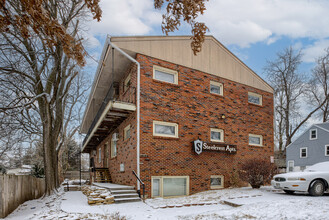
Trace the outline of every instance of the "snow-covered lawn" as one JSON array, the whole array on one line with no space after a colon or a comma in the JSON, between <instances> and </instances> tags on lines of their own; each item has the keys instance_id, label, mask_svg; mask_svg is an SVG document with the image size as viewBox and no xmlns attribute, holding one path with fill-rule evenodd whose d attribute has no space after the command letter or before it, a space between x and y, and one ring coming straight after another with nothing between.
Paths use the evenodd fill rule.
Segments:
<instances>
[{"instance_id":1,"label":"snow-covered lawn","mask_svg":"<svg viewBox=\"0 0 329 220\"><path fill-rule=\"evenodd\" d=\"M325 220L329 219L329 194L321 197L313 197L304 194L292 195L288 195L282 192L272 192L270 187L264 187L260 189L243 188L216 190L199 193L191 196L177 198L161 199L148 199L145 203L141 202L91 206L87 205L87 197L80 192L64 192L61 190L57 195L53 195L45 198L26 202L5 219L102 219L187 219L290 219L310 219ZM224 203L224 200L241 206L233 207Z\"/></svg>"}]
</instances>

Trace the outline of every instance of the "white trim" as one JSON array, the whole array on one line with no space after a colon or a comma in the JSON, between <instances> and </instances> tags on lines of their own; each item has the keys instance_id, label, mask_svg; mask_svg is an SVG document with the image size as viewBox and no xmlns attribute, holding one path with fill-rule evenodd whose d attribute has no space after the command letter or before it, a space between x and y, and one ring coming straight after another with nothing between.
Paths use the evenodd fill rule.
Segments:
<instances>
[{"instance_id":1,"label":"white trim","mask_svg":"<svg viewBox=\"0 0 329 220\"><path fill-rule=\"evenodd\" d=\"M327 154L327 153L329 149L329 145L325 145L325 156L329 156L329 154Z\"/></svg>"},{"instance_id":2,"label":"white trim","mask_svg":"<svg viewBox=\"0 0 329 220\"><path fill-rule=\"evenodd\" d=\"M151 196L152 198L156 197L153 195L153 179L159 179L160 186L159 187L159 196L156 196L157 197L163 197L163 179L170 178L185 178L186 180L186 194L185 196L188 196L189 194L189 176L151 176ZM164 198L171 198L184 196L184 195L180 195L178 196L168 196Z\"/></svg>"},{"instance_id":3,"label":"white trim","mask_svg":"<svg viewBox=\"0 0 329 220\"><path fill-rule=\"evenodd\" d=\"M300 158L306 158L308 157L308 151L307 147L302 147L304 148L300 148ZM305 157L302 156L302 150L306 149L305 150L307 151L305 151L306 155Z\"/></svg>"},{"instance_id":4,"label":"white trim","mask_svg":"<svg viewBox=\"0 0 329 220\"><path fill-rule=\"evenodd\" d=\"M155 65L153 65L153 79L156 80L163 82L174 84L178 85L178 72L174 70L170 69ZM170 74L174 76L174 82L170 82L158 79L156 79L155 75L155 71L159 71L165 73Z\"/></svg>"},{"instance_id":5,"label":"white trim","mask_svg":"<svg viewBox=\"0 0 329 220\"><path fill-rule=\"evenodd\" d=\"M128 125L124 128L124 141L130 138L131 136L131 128L130 124ZM126 134L129 129L130 134L129 132L129 137L127 137L127 134Z\"/></svg>"},{"instance_id":6,"label":"white trim","mask_svg":"<svg viewBox=\"0 0 329 220\"><path fill-rule=\"evenodd\" d=\"M214 94L218 95L223 96L223 84L218 82L212 81L210 81L209 92L212 94ZM220 88L220 94L212 92L211 91L211 85L216 86Z\"/></svg>"},{"instance_id":7,"label":"white trim","mask_svg":"<svg viewBox=\"0 0 329 220\"><path fill-rule=\"evenodd\" d=\"M249 134L248 137L248 144L251 146L263 146L263 136L261 135L253 134ZM260 144L256 144L250 143L249 137L255 137L260 138Z\"/></svg>"},{"instance_id":8,"label":"white trim","mask_svg":"<svg viewBox=\"0 0 329 220\"><path fill-rule=\"evenodd\" d=\"M254 104L257 105L262 106L263 102L262 104L262 95L257 93L252 92L248 92L248 103ZM260 101L260 103L249 102L249 96L251 96L258 97Z\"/></svg>"},{"instance_id":9,"label":"white trim","mask_svg":"<svg viewBox=\"0 0 329 220\"><path fill-rule=\"evenodd\" d=\"M168 137L178 138L178 124L176 123L167 122L159 121L153 121L153 136ZM173 127L175 128L175 134L173 135L164 134L156 133L155 130L155 125L161 125Z\"/></svg>"},{"instance_id":10,"label":"white trim","mask_svg":"<svg viewBox=\"0 0 329 220\"><path fill-rule=\"evenodd\" d=\"M318 136L318 133L316 128L314 129L310 129L309 134L309 139L312 140L316 140ZM312 137L312 131L315 131L315 136L317 137L313 138Z\"/></svg>"},{"instance_id":11,"label":"white trim","mask_svg":"<svg viewBox=\"0 0 329 220\"><path fill-rule=\"evenodd\" d=\"M219 189L224 188L224 176L222 175L212 175L210 176L210 180L211 182L211 178L221 178L221 185L218 185L212 186L210 181L210 189Z\"/></svg>"},{"instance_id":12,"label":"white trim","mask_svg":"<svg viewBox=\"0 0 329 220\"><path fill-rule=\"evenodd\" d=\"M223 129L211 128L210 129L210 141L213 142L224 142L224 131ZM211 132L216 132L220 133L220 140L212 139L211 136Z\"/></svg>"},{"instance_id":13,"label":"white trim","mask_svg":"<svg viewBox=\"0 0 329 220\"><path fill-rule=\"evenodd\" d=\"M294 168L295 170L294 165L294 160L289 160L287 163L287 172L294 172ZM289 163L292 162L292 171L289 170Z\"/></svg>"}]
</instances>

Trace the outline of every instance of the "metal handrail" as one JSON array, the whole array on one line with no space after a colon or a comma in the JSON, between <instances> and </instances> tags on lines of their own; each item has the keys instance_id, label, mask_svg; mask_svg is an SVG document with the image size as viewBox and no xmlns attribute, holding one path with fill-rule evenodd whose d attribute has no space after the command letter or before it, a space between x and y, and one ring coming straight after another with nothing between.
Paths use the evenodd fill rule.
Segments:
<instances>
[{"instance_id":1,"label":"metal handrail","mask_svg":"<svg viewBox=\"0 0 329 220\"><path fill-rule=\"evenodd\" d=\"M143 198L143 202L145 202L145 185L142 180L138 177L135 171L133 170L132 172L140 183L142 185L143 195L142 200ZM140 191L139 194L140 196Z\"/></svg>"}]
</instances>

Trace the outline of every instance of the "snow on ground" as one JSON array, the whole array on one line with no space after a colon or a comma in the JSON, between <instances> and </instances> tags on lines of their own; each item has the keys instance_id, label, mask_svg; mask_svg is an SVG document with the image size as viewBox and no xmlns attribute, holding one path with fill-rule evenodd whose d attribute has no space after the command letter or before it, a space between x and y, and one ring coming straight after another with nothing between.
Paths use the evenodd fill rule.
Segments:
<instances>
[{"instance_id":1,"label":"snow on ground","mask_svg":"<svg viewBox=\"0 0 329 220\"><path fill-rule=\"evenodd\" d=\"M279 191L272 192L270 187L263 187L260 189L242 188L215 190L200 193L185 197L162 199L147 199L146 203L140 202L116 204L93 206L88 206L86 196L78 191L63 192L63 189L57 194L41 199L28 201L23 204L10 215L6 219L87 219L156 219L178 219L182 220L197 219L261 219L310 219L325 220L329 219L329 193L321 197L312 197L306 194L288 195ZM224 204L223 201L227 201L242 206L234 207ZM178 206L173 208L162 208L170 206Z\"/></svg>"}]
</instances>

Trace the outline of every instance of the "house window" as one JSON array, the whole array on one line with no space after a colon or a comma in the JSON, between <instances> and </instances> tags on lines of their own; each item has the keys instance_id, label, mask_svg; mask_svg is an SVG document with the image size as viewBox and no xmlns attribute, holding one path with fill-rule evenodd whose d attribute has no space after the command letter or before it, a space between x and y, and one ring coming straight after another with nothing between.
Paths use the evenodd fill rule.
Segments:
<instances>
[{"instance_id":1,"label":"house window","mask_svg":"<svg viewBox=\"0 0 329 220\"><path fill-rule=\"evenodd\" d=\"M218 142L224 142L224 131L221 129L211 128L210 131L211 141Z\"/></svg>"},{"instance_id":2,"label":"house window","mask_svg":"<svg viewBox=\"0 0 329 220\"><path fill-rule=\"evenodd\" d=\"M157 121L153 121L153 135L155 136L172 137L178 138L178 124L174 123L165 122Z\"/></svg>"},{"instance_id":3,"label":"house window","mask_svg":"<svg viewBox=\"0 0 329 220\"><path fill-rule=\"evenodd\" d=\"M288 172L293 172L294 170L294 161L288 161Z\"/></svg>"},{"instance_id":4,"label":"house window","mask_svg":"<svg viewBox=\"0 0 329 220\"><path fill-rule=\"evenodd\" d=\"M124 140L126 140L130 138L131 134L131 126L129 125L125 127L124 130Z\"/></svg>"},{"instance_id":5,"label":"house window","mask_svg":"<svg viewBox=\"0 0 329 220\"><path fill-rule=\"evenodd\" d=\"M223 95L223 84L218 82L210 81L210 93L221 95Z\"/></svg>"},{"instance_id":6,"label":"house window","mask_svg":"<svg viewBox=\"0 0 329 220\"><path fill-rule=\"evenodd\" d=\"M254 104L258 105L262 105L262 95L256 93L248 92L248 102Z\"/></svg>"},{"instance_id":7,"label":"house window","mask_svg":"<svg viewBox=\"0 0 329 220\"><path fill-rule=\"evenodd\" d=\"M176 84L178 84L178 72L174 70L169 69L158 66L154 66L153 69L153 78L157 80L166 82Z\"/></svg>"},{"instance_id":8,"label":"house window","mask_svg":"<svg viewBox=\"0 0 329 220\"><path fill-rule=\"evenodd\" d=\"M263 146L263 139L262 135L249 134L249 145L259 146Z\"/></svg>"},{"instance_id":9,"label":"house window","mask_svg":"<svg viewBox=\"0 0 329 220\"><path fill-rule=\"evenodd\" d=\"M126 92L127 91L131 84L131 74L129 74L126 78L124 82L124 92Z\"/></svg>"},{"instance_id":10,"label":"house window","mask_svg":"<svg viewBox=\"0 0 329 220\"><path fill-rule=\"evenodd\" d=\"M310 130L310 140L314 140L317 139L317 129L314 129Z\"/></svg>"},{"instance_id":11,"label":"house window","mask_svg":"<svg viewBox=\"0 0 329 220\"><path fill-rule=\"evenodd\" d=\"M152 176L152 197L168 197L181 196L188 195L189 193L189 177L187 176Z\"/></svg>"},{"instance_id":12,"label":"house window","mask_svg":"<svg viewBox=\"0 0 329 220\"><path fill-rule=\"evenodd\" d=\"M210 182L210 188L212 189L216 189L223 188L224 186L224 176L220 175L211 175Z\"/></svg>"},{"instance_id":13,"label":"house window","mask_svg":"<svg viewBox=\"0 0 329 220\"><path fill-rule=\"evenodd\" d=\"M326 145L325 148L325 156L329 156L329 145Z\"/></svg>"},{"instance_id":14,"label":"house window","mask_svg":"<svg viewBox=\"0 0 329 220\"><path fill-rule=\"evenodd\" d=\"M307 148L306 147L304 148L300 148L300 158L307 158Z\"/></svg>"},{"instance_id":15,"label":"house window","mask_svg":"<svg viewBox=\"0 0 329 220\"><path fill-rule=\"evenodd\" d=\"M118 133L114 133L112 136L111 143L111 158L116 157L117 155L117 145L118 137Z\"/></svg>"},{"instance_id":16,"label":"house window","mask_svg":"<svg viewBox=\"0 0 329 220\"><path fill-rule=\"evenodd\" d=\"M101 151L101 147L99 148L98 157L98 162L101 163L102 159Z\"/></svg>"}]
</instances>

